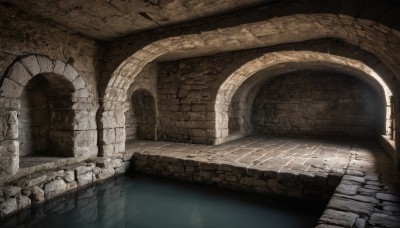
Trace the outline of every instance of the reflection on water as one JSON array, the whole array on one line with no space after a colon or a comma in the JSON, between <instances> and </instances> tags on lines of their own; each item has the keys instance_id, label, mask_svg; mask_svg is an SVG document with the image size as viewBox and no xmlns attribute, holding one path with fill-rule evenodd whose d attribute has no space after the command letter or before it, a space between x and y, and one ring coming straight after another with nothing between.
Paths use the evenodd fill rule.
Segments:
<instances>
[{"instance_id":1,"label":"reflection on water","mask_svg":"<svg viewBox=\"0 0 400 228\"><path fill-rule=\"evenodd\" d=\"M213 188L196 185L186 184L143 176L128 177L121 176L58 198L38 207L28 209L0 223L0 227L4 228L13 227L34 227L47 228L56 227L77 228L87 227L91 228L114 227L128 228L133 227L267 227L314 227L323 209L323 205L316 206L309 203L279 199L274 199L234 192L223 192Z\"/></svg>"}]
</instances>

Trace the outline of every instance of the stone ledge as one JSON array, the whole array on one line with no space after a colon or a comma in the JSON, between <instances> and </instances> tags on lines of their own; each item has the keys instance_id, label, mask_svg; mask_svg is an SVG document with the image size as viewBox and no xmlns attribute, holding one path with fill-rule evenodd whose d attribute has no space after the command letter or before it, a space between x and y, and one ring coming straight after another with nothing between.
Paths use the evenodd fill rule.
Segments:
<instances>
[{"instance_id":1,"label":"stone ledge","mask_svg":"<svg viewBox=\"0 0 400 228\"><path fill-rule=\"evenodd\" d=\"M272 195L278 195L296 198L300 198L325 201L329 200L336 186L330 179L336 174L328 175L324 175L321 173L296 172L296 171L283 168L271 169L257 169L226 162L221 162L217 163L188 156L183 157L179 156L174 157L169 155L164 156L160 155L154 155L138 152L133 154L132 162L134 170L144 173L196 183L211 185L216 185L220 187L249 192Z\"/></svg>"},{"instance_id":2,"label":"stone ledge","mask_svg":"<svg viewBox=\"0 0 400 228\"><path fill-rule=\"evenodd\" d=\"M68 192L95 182L100 181L119 174L125 173L129 169L131 155L128 153L126 154L122 153L113 157L96 159L96 161L75 163L73 164L53 163L47 166L45 165L31 169L27 169L27 172L31 170L33 174L21 176L0 187L0 218L7 217L25 208L42 203L46 200L59 196ZM44 170L42 169L58 165L60 167Z\"/></svg>"}]
</instances>

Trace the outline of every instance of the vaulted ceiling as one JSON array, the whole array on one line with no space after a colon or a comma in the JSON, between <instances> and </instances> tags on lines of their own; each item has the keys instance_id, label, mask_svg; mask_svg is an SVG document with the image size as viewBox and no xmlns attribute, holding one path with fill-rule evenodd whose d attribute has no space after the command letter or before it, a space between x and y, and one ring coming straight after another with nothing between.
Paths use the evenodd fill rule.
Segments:
<instances>
[{"instance_id":1,"label":"vaulted ceiling","mask_svg":"<svg viewBox=\"0 0 400 228\"><path fill-rule=\"evenodd\" d=\"M272 0L245 0L241 1L235 0L68 0L5 0L32 15L38 15L52 20L68 28L81 33L89 37L102 40L108 40L124 36L130 34L174 24L191 21L202 18L263 5L274 1Z\"/></svg>"}]
</instances>

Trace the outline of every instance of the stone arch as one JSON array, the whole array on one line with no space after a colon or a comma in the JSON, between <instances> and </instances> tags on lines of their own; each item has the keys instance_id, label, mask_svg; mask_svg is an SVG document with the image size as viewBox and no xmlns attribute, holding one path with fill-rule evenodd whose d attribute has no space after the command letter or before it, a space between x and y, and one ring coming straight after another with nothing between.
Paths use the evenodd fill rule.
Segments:
<instances>
[{"instance_id":1,"label":"stone arch","mask_svg":"<svg viewBox=\"0 0 400 228\"><path fill-rule=\"evenodd\" d=\"M235 94L243 83L261 70L266 71L270 69L272 73L275 69L275 74L278 74L288 70L280 66L281 70L277 70L276 66L289 63L296 63L303 67L310 63L317 63L314 67L326 64L336 69L342 68L358 72L357 74L373 86L378 89L384 99L386 104L390 104L390 97L393 95L392 90L396 88L397 85L392 85L391 89L380 76L373 70L360 61L339 56L329 54L310 51L283 51L281 52L277 52L267 53L255 59L249 61L230 74L221 86L219 87L215 102L216 130L216 144L217 144L230 140L228 126L229 117L228 113L230 105ZM289 71L294 70L293 68L289 68Z\"/></svg>"},{"instance_id":2,"label":"stone arch","mask_svg":"<svg viewBox=\"0 0 400 228\"><path fill-rule=\"evenodd\" d=\"M68 104L66 104L66 97L62 97L64 103L53 103L54 111L51 118L59 125L54 127L54 133L60 150L65 150L59 152L64 156L86 158L95 156L97 153L97 138L95 118L94 114L89 114L89 111L84 108L85 104L91 102L86 84L83 79L72 65L41 55L30 55L18 59L10 66L1 82L0 91L1 109L1 122L8 127L2 129L0 141L0 148L1 164L0 162L1 175L4 173L14 174L18 171L19 156L18 112L20 108L20 102L21 94L32 78L42 76L47 79L50 85L60 89L64 89L64 93L69 93Z\"/></svg>"},{"instance_id":3,"label":"stone arch","mask_svg":"<svg viewBox=\"0 0 400 228\"><path fill-rule=\"evenodd\" d=\"M197 34L184 35L166 38L147 45L122 61L116 69L114 69L105 89L104 98L106 108L112 107L115 102L120 102L126 99L126 91L135 78L147 64L164 55L179 54L199 49L218 49L219 45L229 46L231 44L238 48L235 50L242 50L241 45L247 48L255 48L287 43L291 43L320 38L333 37L358 46L361 48L374 54L392 69L396 72L400 72L399 68L395 62L396 57L400 57L395 50L400 46L400 42L396 41L400 34L392 29L379 24L375 26L371 27L371 21L363 20L357 20L353 17L328 14L295 14L297 15L285 16L268 20L246 24L240 26L228 28L222 28L217 31L208 31ZM384 52L378 47L385 46L388 51Z\"/></svg>"},{"instance_id":4,"label":"stone arch","mask_svg":"<svg viewBox=\"0 0 400 228\"><path fill-rule=\"evenodd\" d=\"M100 131L101 151L103 155L121 152L125 150L125 144L115 141L103 142L102 138L106 137L108 131L113 131L115 135L124 130L124 118L120 110L127 98L127 90L145 66L160 57L173 55L182 56L191 52L205 53L213 53L264 47L282 44L288 44L308 40L326 38L334 38L357 46L359 50L368 52L377 57L384 65L376 67L390 73L389 77L396 76L385 81L389 82L397 82L400 69L395 60L400 58L400 54L396 50L400 49L399 32L381 24L349 16L320 13L322 14L295 14L288 16L276 17L261 21L210 30L193 34L173 34L168 37L146 45L142 48L133 47L134 53L122 60L120 55L110 63L106 71L111 72L109 76L105 76L107 85L102 92L103 96L102 106L98 116L98 123ZM122 51L117 48L112 48L110 54ZM123 45L129 45L130 40L125 40ZM125 53L130 49L124 46ZM342 53L338 55L353 55L346 53Z\"/></svg>"},{"instance_id":5,"label":"stone arch","mask_svg":"<svg viewBox=\"0 0 400 228\"><path fill-rule=\"evenodd\" d=\"M347 66L332 63L324 62L315 63L311 62L305 64L303 63L296 63L290 62L288 63L279 64L260 71L256 73L245 81L238 89L232 98L228 111L229 115L229 120L228 125L230 138L237 138L249 135L253 132L253 126L251 122L252 110L252 105L258 92L265 82L281 75L292 73L299 71L316 71L335 72L351 76L359 80L368 85L372 89L377 92L380 102L385 105L382 108L390 112L392 108L390 104L386 104L391 97L390 90L386 89L386 94L380 83L372 78L364 72L353 69ZM385 133L382 134L391 135L391 120L388 114L384 123L381 122L378 130Z\"/></svg>"}]
</instances>

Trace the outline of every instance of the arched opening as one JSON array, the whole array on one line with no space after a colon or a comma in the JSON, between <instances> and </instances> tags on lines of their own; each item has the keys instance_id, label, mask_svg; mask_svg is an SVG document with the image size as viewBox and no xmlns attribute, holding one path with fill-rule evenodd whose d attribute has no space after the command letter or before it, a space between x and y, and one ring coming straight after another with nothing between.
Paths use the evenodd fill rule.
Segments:
<instances>
[{"instance_id":1,"label":"arched opening","mask_svg":"<svg viewBox=\"0 0 400 228\"><path fill-rule=\"evenodd\" d=\"M262 83L253 102L249 101L252 111L251 119L253 124L254 134L258 134L278 136L336 137L362 137L375 138L385 133L385 105L378 93L367 84L360 80L344 74L335 72L319 71L298 71L277 76Z\"/></svg>"},{"instance_id":2,"label":"arched opening","mask_svg":"<svg viewBox=\"0 0 400 228\"><path fill-rule=\"evenodd\" d=\"M41 76L37 76L28 83L21 95L21 108L18 114L18 123L19 139L20 156L25 156L44 153L48 150L49 122L50 115L49 110L49 103L48 99L50 94L48 82Z\"/></svg>"},{"instance_id":3,"label":"arched opening","mask_svg":"<svg viewBox=\"0 0 400 228\"><path fill-rule=\"evenodd\" d=\"M40 55L30 55L17 60L9 68L6 75L0 83L0 99L3 104L0 114L0 121L7 125L6 141L1 142L0 152L7 162L0 164L0 169L10 174L16 174L19 168L34 167L41 169L47 167L47 163L51 163L56 160L47 156L75 157L71 160L58 158L61 164L70 161L80 161L97 156L97 135L95 118L96 108L86 86L85 82L72 65ZM47 155L43 158L31 157L39 154Z\"/></svg>"},{"instance_id":4,"label":"arched opening","mask_svg":"<svg viewBox=\"0 0 400 228\"><path fill-rule=\"evenodd\" d=\"M38 155L63 156L72 156L73 145L72 122L76 115L72 110L72 95L74 88L67 80L56 74L40 74L33 77L22 91L20 98L20 103L21 107L18 113L19 145L21 157L26 156ZM70 140L67 139L70 135Z\"/></svg>"},{"instance_id":5,"label":"arched opening","mask_svg":"<svg viewBox=\"0 0 400 228\"><path fill-rule=\"evenodd\" d=\"M305 51L295 51L293 52L282 52L270 53L246 63L230 75L226 81L221 86L218 92L215 106L217 135L216 144L228 141L254 133L254 116L250 105L257 95L257 92L266 80L270 79L279 75L303 70L312 71L334 72L354 77L362 81L373 90L376 95L370 97L374 104L378 104L368 111L381 116L371 119L379 119L379 125L374 132L385 136L390 135L392 122L390 117L391 107L390 97L392 93L384 81L369 67L358 61L337 56L320 53ZM352 123L358 122L362 119L365 120L365 115L359 114L363 117L355 119ZM294 108L284 102L280 107ZM260 122L265 123L265 115L264 118L257 120L260 126ZM265 108L262 112L267 112L271 109ZM296 87L303 88L300 82ZM290 121L286 118L287 121L286 125L290 125ZM286 85L286 87L293 87L293 85ZM261 114L256 118L261 118ZM320 87L322 86L322 82L320 82Z\"/></svg>"},{"instance_id":6,"label":"arched opening","mask_svg":"<svg viewBox=\"0 0 400 228\"><path fill-rule=\"evenodd\" d=\"M128 140L132 139L151 140L157 140L156 127L156 107L155 100L152 94L146 90L140 89L133 92L130 98L129 107L125 113L126 125L125 127L126 131L126 139Z\"/></svg>"}]
</instances>

